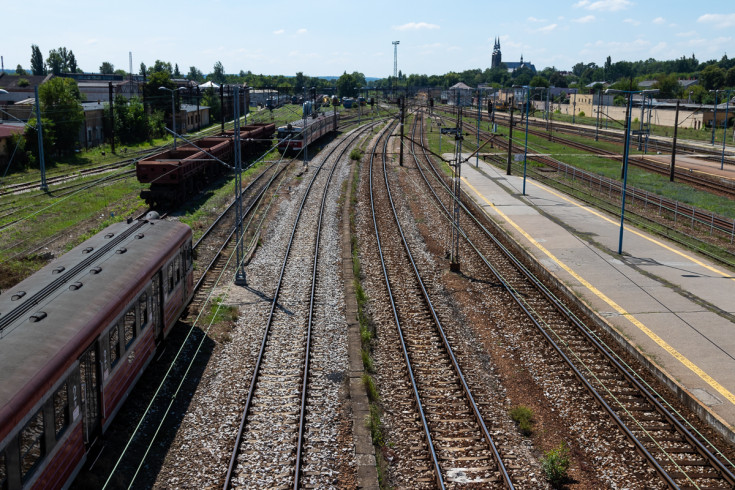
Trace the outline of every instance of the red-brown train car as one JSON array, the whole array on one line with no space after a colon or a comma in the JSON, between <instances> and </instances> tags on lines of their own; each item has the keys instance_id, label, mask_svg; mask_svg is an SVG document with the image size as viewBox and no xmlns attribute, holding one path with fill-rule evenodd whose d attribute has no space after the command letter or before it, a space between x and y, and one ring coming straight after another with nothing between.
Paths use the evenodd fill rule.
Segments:
<instances>
[{"instance_id":1,"label":"red-brown train car","mask_svg":"<svg viewBox=\"0 0 735 490\"><path fill-rule=\"evenodd\" d=\"M84 464L88 451L107 428L154 354L157 345L170 330L192 294L192 234L189 227L180 223L159 220L154 212L144 220L113 224L0 296L0 467L0 489L59 488L68 485Z\"/></svg>"},{"instance_id":2,"label":"red-brown train car","mask_svg":"<svg viewBox=\"0 0 735 490\"><path fill-rule=\"evenodd\" d=\"M150 188L141 191L141 197L151 204L167 204L180 202L200 190L203 185L223 173L228 168L213 157L229 163L233 152L233 131L226 131L224 135L204 138L196 141L196 146L189 144L184 145L175 150L168 150L137 162L136 172L139 182L149 184ZM243 155L253 151L270 141L275 130L275 123L259 123L240 127L241 148Z\"/></svg>"}]
</instances>

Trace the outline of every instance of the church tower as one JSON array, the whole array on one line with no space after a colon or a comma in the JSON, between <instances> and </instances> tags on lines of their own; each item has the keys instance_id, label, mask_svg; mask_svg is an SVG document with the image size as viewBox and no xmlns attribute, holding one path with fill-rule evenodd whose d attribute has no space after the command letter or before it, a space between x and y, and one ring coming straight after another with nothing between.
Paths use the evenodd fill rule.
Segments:
<instances>
[{"instance_id":1,"label":"church tower","mask_svg":"<svg viewBox=\"0 0 735 490\"><path fill-rule=\"evenodd\" d=\"M499 38L496 38L495 41L493 50L492 55L491 64L491 68L495 68L500 66L501 62L501 54Z\"/></svg>"}]
</instances>

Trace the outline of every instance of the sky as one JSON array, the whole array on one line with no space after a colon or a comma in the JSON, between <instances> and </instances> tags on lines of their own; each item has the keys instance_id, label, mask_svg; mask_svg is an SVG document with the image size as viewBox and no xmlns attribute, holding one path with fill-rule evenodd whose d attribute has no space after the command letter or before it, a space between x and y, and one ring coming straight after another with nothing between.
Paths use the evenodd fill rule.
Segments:
<instances>
[{"instance_id":1,"label":"sky","mask_svg":"<svg viewBox=\"0 0 735 490\"><path fill-rule=\"evenodd\" d=\"M485 1L467 0L460 2L427 0L416 2L378 0L369 2L289 0L266 1L220 0L162 0L109 2L97 0L37 0L27 4L21 1L0 0L0 22L3 32L0 48L6 70L20 65L29 70L32 44L37 44L46 60L49 50L63 46L73 51L80 69L96 73L104 60L127 71L131 51L136 74L142 62L151 67L158 59L176 64L185 75L193 65L207 75L220 60L227 74L250 70L254 73L291 76L300 71L309 76L335 76L358 71L369 77L385 77L393 74L394 41L398 41L398 69L407 74L442 74L452 71L490 67L494 39L499 37L503 61L519 61L521 56L539 70L548 67L569 71L576 62L603 64L608 55L615 61L666 60L694 55L701 61L735 56L735 0L627 0Z\"/></svg>"}]
</instances>

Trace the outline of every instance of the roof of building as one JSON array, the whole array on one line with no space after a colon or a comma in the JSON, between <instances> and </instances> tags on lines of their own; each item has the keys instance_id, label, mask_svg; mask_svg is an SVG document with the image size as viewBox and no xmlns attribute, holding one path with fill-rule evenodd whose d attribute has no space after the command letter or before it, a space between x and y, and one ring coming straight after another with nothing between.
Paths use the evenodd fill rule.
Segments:
<instances>
[{"instance_id":1,"label":"roof of building","mask_svg":"<svg viewBox=\"0 0 735 490\"><path fill-rule=\"evenodd\" d=\"M697 79L681 79L677 81L681 87L686 88L693 85L697 85L700 81Z\"/></svg>"},{"instance_id":2,"label":"roof of building","mask_svg":"<svg viewBox=\"0 0 735 490\"><path fill-rule=\"evenodd\" d=\"M24 132L24 125L18 124L14 124L4 123L0 125L0 139L6 138L14 134L20 134Z\"/></svg>"},{"instance_id":3,"label":"roof of building","mask_svg":"<svg viewBox=\"0 0 735 490\"><path fill-rule=\"evenodd\" d=\"M449 90L471 90L471 87L470 87L462 82L458 82L458 83L449 88Z\"/></svg>"},{"instance_id":4,"label":"roof of building","mask_svg":"<svg viewBox=\"0 0 735 490\"><path fill-rule=\"evenodd\" d=\"M52 74L35 76L36 75L17 75L5 73L0 73L0 87L10 92L17 91L32 91L35 86L40 85L53 76ZM20 86L17 84L22 80L28 81L26 85Z\"/></svg>"},{"instance_id":5,"label":"roof of building","mask_svg":"<svg viewBox=\"0 0 735 490\"><path fill-rule=\"evenodd\" d=\"M193 104L181 104L180 107L182 111L189 112L196 112L197 110L197 105ZM209 109L211 107L204 105L199 105L199 110Z\"/></svg>"}]
</instances>

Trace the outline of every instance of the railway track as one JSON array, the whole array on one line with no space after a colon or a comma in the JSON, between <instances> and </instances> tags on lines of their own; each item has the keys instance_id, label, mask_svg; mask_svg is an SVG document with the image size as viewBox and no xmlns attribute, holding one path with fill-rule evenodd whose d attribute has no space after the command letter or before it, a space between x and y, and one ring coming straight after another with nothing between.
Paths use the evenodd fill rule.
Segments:
<instances>
[{"instance_id":1,"label":"railway track","mask_svg":"<svg viewBox=\"0 0 735 490\"><path fill-rule=\"evenodd\" d=\"M735 182L728 179L719 179L683 168L677 167L675 171L675 178L699 188L735 198ZM585 152L591 154L617 161L622 163L622 152L613 152L556 135L552 136L550 132L534 130L529 128L529 134L544 138L550 138L554 141ZM649 159L644 155L631 155L628 159L629 164L660 175L669 176L670 166ZM528 159L546 164L553 168L557 167L556 160L547 156L528 153ZM476 130L476 121L470 117L465 120L465 124L471 127L470 131L474 134ZM503 115L496 118L496 122L503 121L507 127L510 118ZM481 129L480 134L486 140L491 137L492 133ZM517 125L522 123L518 120L514 120L514 126L520 129ZM620 138L611 140L622 145ZM482 121L487 122L486 116L482 115ZM631 138L630 146L634 146L634 142ZM695 152L702 154L702 148ZM581 130L574 132L584 135ZM587 133L586 137L594 137ZM507 145L502 141L498 144ZM533 126L529 120L529 126Z\"/></svg>"},{"instance_id":2,"label":"railway track","mask_svg":"<svg viewBox=\"0 0 735 490\"><path fill-rule=\"evenodd\" d=\"M391 398L390 404L398 404L398 409L416 414L416 430L403 435L410 439L401 443L411 445L411 462L423 461L426 466L416 469L410 480L401 484L443 488L463 483L474 485L515 488L491 434L491 421L486 422L481 407L477 404L447 337L439 314L432 303L423 279L413 258L410 245L401 227L401 220L391 195L387 158L388 134L393 130L392 125L375 145L370 160L371 211L385 287L392 311L392 320L399 342L401 354L394 356L391 368L406 373L408 393L412 393L413 402L405 395L398 399Z\"/></svg>"},{"instance_id":3,"label":"railway track","mask_svg":"<svg viewBox=\"0 0 735 490\"><path fill-rule=\"evenodd\" d=\"M317 414L321 411L319 396L323 389L313 386L319 376L310 369L311 363L328 356L328 352L311 351L317 340L317 322L325 318L324 306L333 294L324 286L328 283L321 257L324 252L321 243L326 206L339 190L330 184L346 153L365 130L355 132L324 155L323 162L317 166L300 202L286 248L251 378L250 384L224 482L224 488L244 485L299 488L304 480L318 487L329 483L324 458L319 452L321 432Z\"/></svg>"},{"instance_id":4,"label":"railway track","mask_svg":"<svg viewBox=\"0 0 735 490\"><path fill-rule=\"evenodd\" d=\"M547 360L553 372L567 371L562 378L569 382L574 379L583 386L596 405L601 408L614 423L639 455L654 469L659 479L670 488L731 488L735 483L732 463L720 460L723 456L711 442L702 439L693 425L672 407L661 393L656 393L641 375L624 361L595 331L586 325L495 237L477 216L480 212L468 196L463 195L461 236L465 239L464 255L473 276L477 273L481 279L500 283L535 327L538 339L543 339L551 348L552 355ZM425 183L446 217L450 217L449 204L452 199L448 183L424 151L414 150L415 155L421 154L423 162L416 161Z\"/></svg>"},{"instance_id":5,"label":"railway track","mask_svg":"<svg viewBox=\"0 0 735 490\"><path fill-rule=\"evenodd\" d=\"M660 214L671 215L670 219L674 224L678 221L687 222L692 226L696 225L704 231L715 232L731 240L735 233L735 221L730 219L672 199L629 186L626 191L626 203L642 203L644 208L658 208ZM548 156L529 154L527 160L541 163L569 179L584 182L591 190L595 190L602 194L607 193L609 198L615 195L619 201L622 191L622 185L620 181L581 170ZM700 252L724 263L731 263L732 259L727 252L721 255L699 248ZM678 233L669 227L666 236L687 246L692 244L677 238ZM645 223L651 219L629 208L625 213L634 216ZM532 169L537 179L541 181L547 180L551 176L543 172L538 172ZM507 141L496 137L493 142L500 148L507 148ZM497 164L502 165L506 162L501 157L490 156ZM716 186L717 191L722 194L724 189L728 189L729 185ZM481 130L481 134L488 138L493 136L489 133ZM523 149L514 145L514 149L519 152ZM609 211L615 215L616 209L612 207ZM664 226L659 221L656 226ZM619 202L614 205L619 207Z\"/></svg>"}]
</instances>

